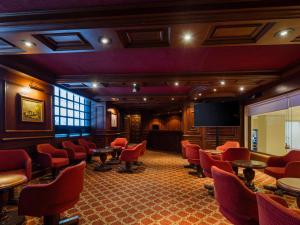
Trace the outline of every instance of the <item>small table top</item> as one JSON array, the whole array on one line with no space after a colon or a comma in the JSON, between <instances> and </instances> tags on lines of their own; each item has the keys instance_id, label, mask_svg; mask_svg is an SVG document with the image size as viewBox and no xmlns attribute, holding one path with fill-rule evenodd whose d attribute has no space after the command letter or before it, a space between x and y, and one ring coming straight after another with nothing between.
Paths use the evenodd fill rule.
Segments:
<instances>
[{"instance_id":1,"label":"small table top","mask_svg":"<svg viewBox=\"0 0 300 225\"><path fill-rule=\"evenodd\" d=\"M287 191L291 191L291 192L300 194L300 178L282 178L277 180L277 185L278 187Z\"/></svg>"},{"instance_id":2,"label":"small table top","mask_svg":"<svg viewBox=\"0 0 300 225\"><path fill-rule=\"evenodd\" d=\"M114 148L110 147L106 147L104 148L94 149L93 152L96 153L110 153L114 151Z\"/></svg>"},{"instance_id":3,"label":"small table top","mask_svg":"<svg viewBox=\"0 0 300 225\"><path fill-rule=\"evenodd\" d=\"M208 153L215 154L213 155L218 155L223 153L224 152L220 150L210 149L204 149L206 150L202 150Z\"/></svg>"},{"instance_id":4,"label":"small table top","mask_svg":"<svg viewBox=\"0 0 300 225\"><path fill-rule=\"evenodd\" d=\"M263 169L267 167L267 164L265 162L253 160L235 160L234 162L233 160L233 165L240 167L246 168L257 169Z\"/></svg>"},{"instance_id":5,"label":"small table top","mask_svg":"<svg viewBox=\"0 0 300 225\"><path fill-rule=\"evenodd\" d=\"M23 183L27 182L27 180L28 180L26 176L21 174L15 174L8 172L1 172L0 175L0 190L2 190L12 188Z\"/></svg>"}]
</instances>

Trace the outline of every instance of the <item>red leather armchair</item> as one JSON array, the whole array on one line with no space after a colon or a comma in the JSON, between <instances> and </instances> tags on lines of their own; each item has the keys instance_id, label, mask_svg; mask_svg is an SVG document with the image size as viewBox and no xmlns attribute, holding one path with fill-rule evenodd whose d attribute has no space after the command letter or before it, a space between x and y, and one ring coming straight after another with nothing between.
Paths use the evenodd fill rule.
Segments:
<instances>
[{"instance_id":1,"label":"red leather armchair","mask_svg":"<svg viewBox=\"0 0 300 225\"><path fill-rule=\"evenodd\" d=\"M223 145L219 146L218 145L216 149L218 150L225 151L230 148L240 148L240 143L236 141L226 141Z\"/></svg>"},{"instance_id":2,"label":"red leather armchair","mask_svg":"<svg viewBox=\"0 0 300 225\"><path fill-rule=\"evenodd\" d=\"M20 195L18 210L19 208L19 215L23 215L35 217L44 217L44 225L58 225L60 221L60 213L74 206L78 201L83 188L84 174L85 162L80 162L82 163L64 169L54 181L48 184L34 184L26 186L21 192ZM74 218L78 220L78 217Z\"/></svg>"},{"instance_id":3,"label":"red leather armchair","mask_svg":"<svg viewBox=\"0 0 300 225\"><path fill-rule=\"evenodd\" d=\"M186 147L188 144L192 144L187 140L182 140L181 143L181 148L182 156L185 160L187 158L186 155Z\"/></svg>"},{"instance_id":4,"label":"red leather armchair","mask_svg":"<svg viewBox=\"0 0 300 225\"><path fill-rule=\"evenodd\" d=\"M138 161L139 156L143 146L142 147L142 143L141 143L129 149L124 149L121 154L120 156L120 160L121 162L124 161L125 163L125 167L118 170L118 172L122 173L124 172L129 173L133 173L132 167L132 163Z\"/></svg>"},{"instance_id":5,"label":"red leather armchair","mask_svg":"<svg viewBox=\"0 0 300 225\"><path fill-rule=\"evenodd\" d=\"M258 211L256 199L256 195L246 187L244 183L235 175L213 166L212 169L212 176L214 180L215 196L216 199L219 204L219 209L222 214L231 222L236 225L259 225L258 218Z\"/></svg>"},{"instance_id":6,"label":"red leather armchair","mask_svg":"<svg viewBox=\"0 0 300 225\"><path fill-rule=\"evenodd\" d=\"M86 153L86 149L82 146L74 144L72 141L64 141L63 140L62 145L66 150L68 152L68 156L71 162L76 161L78 161L85 160L87 156Z\"/></svg>"},{"instance_id":7,"label":"red leather armchair","mask_svg":"<svg viewBox=\"0 0 300 225\"><path fill-rule=\"evenodd\" d=\"M89 162L90 162L94 153L94 149L98 149L97 148L96 144L91 141L87 140L83 138L79 138L78 140L78 144L81 146L83 146L86 150L87 157Z\"/></svg>"},{"instance_id":8,"label":"red leather armchair","mask_svg":"<svg viewBox=\"0 0 300 225\"><path fill-rule=\"evenodd\" d=\"M284 156L273 156L268 159L267 163L268 167L264 170L265 173L277 179L285 177L295 177L300 178L300 150L291 150L289 153Z\"/></svg>"},{"instance_id":9,"label":"red leather armchair","mask_svg":"<svg viewBox=\"0 0 300 225\"><path fill-rule=\"evenodd\" d=\"M59 149L57 149L50 144L40 144L38 145L37 146L38 156L38 160L40 164L43 168L51 168L52 170L52 175L55 177L58 173L61 168L65 167L69 164L69 160L67 151Z\"/></svg>"},{"instance_id":10,"label":"red leather armchair","mask_svg":"<svg viewBox=\"0 0 300 225\"><path fill-rule=\"evenodd\" d=\"M196 173L194 172L189 172L189 174L198 176L199 177L204 177L204 176L201 165L200 161L200 157L199 150L201 149L199 145L193 144L187 144L185 147L186 156L188 160L188 162L196 168Z\"/></svg>"},{"instance_id":11,"label":"red leather armchair","mask_svg":"<svg viewBox=\"0 0 300 225\"><path fill-rule=\"evenodd\" d=\"M31 179L32 171L32 163L31 159L25 150L19 149L15 149L17 150L0 150L0 176L3 175L16 174L23 175L25 181L29 181Z\"/></svg>"},{"instance_id":12,"label":"red leather armchair","mask_svg":"<svg viewBox=\"0 0 300 225\"><path fill-rule=\"evenodd\" d=\"M200 161L204 175L208 177L212 178L212 174L211 170L212 166L215 166L219 168L228 172L233 173L232 167L230 163L228 162L214 159L210 154L204 151L201 150L199 151L200 155ZM208 191L209 194L212 195L214 194L213 190L214 186L205 184L204 186Z\"/></svg>"},{"instance_id":13,"label":"red leather armchair","mask_svg":"<svg viewBox=\"0 0 300 225\"><path fill-rule=\"evenodd\" d=\"M128 142L126 138L117 138L111 143L111 147L121 147L123 149L127 148L128 144Z\"/></svg>"},{"instance_id":14,"label":"red leather armchair","mask_svg":"<svg viewBox=\"0 0 300 225\"><path fill-rule=\"evenodd\" d=\"M268 195L260 193L257 193L256 197L257 197L258 210L259 216L259 224L262 225L300 225L300 210L296 209L289 209L287 204L284 199L281 198L277 196L272 195Z\"/></svg>"}]
</instances>

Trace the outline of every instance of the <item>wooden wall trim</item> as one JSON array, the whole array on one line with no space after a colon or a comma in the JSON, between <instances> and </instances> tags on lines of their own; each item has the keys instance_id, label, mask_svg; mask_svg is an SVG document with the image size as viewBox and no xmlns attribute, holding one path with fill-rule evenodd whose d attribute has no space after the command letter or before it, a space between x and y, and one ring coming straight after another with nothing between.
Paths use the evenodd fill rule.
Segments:
<instances>
[{"instance_id":1,"label":"wooden wall trim","mask_svg":"<svg viewBox=\"0 0 300 225\"><path fill-rule=\"evenodd\" d=\"M27 136L23 137L19 137L3 138L0 140L4 141L10 141L25 140L38 139L53 138L56 136L52 135L50 136L39 136L29 137Z\"/></svg>"}]
</instances>

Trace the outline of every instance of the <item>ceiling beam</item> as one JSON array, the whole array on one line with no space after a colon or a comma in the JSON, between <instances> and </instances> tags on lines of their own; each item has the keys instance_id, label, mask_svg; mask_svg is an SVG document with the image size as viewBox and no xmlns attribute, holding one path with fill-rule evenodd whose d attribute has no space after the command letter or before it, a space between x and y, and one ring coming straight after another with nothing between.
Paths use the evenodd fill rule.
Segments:
<instances>
[{"instance_id":1,"label":"ceiling beam","mask_svg":"<svg viewBox=\"0 0 300 225\"><path fill-rule=\"evenodd\" d=\"M294 18L300 18L300 7L298 1L286 0L273 0L271 5L269 1L259 0L254 1L248 0L209 0L189 0L185 1L177 0L160 2L144 3L84 8L76 9L68 9L31 11L11 13L0 13L0 32L33 31L60 29L71 29L104 27L145 26L179 24L190 23L213 22L252 20L287 19Z\"/></svg>"}]
</instances>

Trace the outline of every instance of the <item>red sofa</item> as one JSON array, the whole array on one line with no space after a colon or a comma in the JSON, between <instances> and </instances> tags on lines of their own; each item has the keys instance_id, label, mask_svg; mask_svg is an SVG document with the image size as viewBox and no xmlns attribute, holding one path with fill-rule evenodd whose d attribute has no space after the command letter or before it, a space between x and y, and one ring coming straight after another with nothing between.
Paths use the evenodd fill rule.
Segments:
<instances>
[{"instance_id":1,"label":"red sofa","mask_svg":"<svg viewBox=\"0 0 300 225\"><path fill-rule=\"evenodd\" d=\"M250 190L245 185L237 176L232 173L227 172L214 166L212 168L212 176L214 180L215 196L216 199L219 204L219 209L222 214L232 223L236 225L259 225L258 218L258 211L255 193Z\"/></svg>"},{"instance_id":2,"label":"red sofa","mask_svg":"<svg viewBox=\"0 0 300 225\"><path fill-rule=\"evenodd\" d=\"M69 162L68 154L67 151L61 149L57 149L50 144L38 144L37 147L38 157L38 161L43 168L51 168L52 170L52 175L55 177L58 173L61 168L68 166Z\"/></svg>"},{"instance_id":3,"label":"red sofa","mask_svg":"<svg viewBox=\"0 0 300 225\"><path fill-rule=\"evenodd\" d=\"M81 162L81 163L74 166L69 167L63 170L59 175L53 182L46 184L34 184L26 186L21 192L18 207L19 211L19 215L23 215L35 217L44 217L44 225L49 224L58 225L60 220L60 213L61 213L74 206L78 201L83 188L84 174L85 162ZM78 220L78 216L74 219Z\"/></svg>"},{"instance_id":4,"label":"red sofa","mask_svg":"<svg viewBox=\"0 0 300 225\"><path fill-rule=\"evenodd\" d=\"M289 209L287 204L285 200L277 196L273 195L269 195L261 193L257 193L256 197L257 197L258 210L259 216L259 224L262 225L300 225L300 210L296 209Z\"/></svg>"},{"instance_id":5,"label":"red sofa","mask_svg":"<svg viewBox=\"0 0 300 225\"><path fill-rule=\"evenodd\" d=\"M68 156L70 160L70 162L85 160L87 156L86 151L86 149L82 146L74 144L72 141L64 141L63 140L62 145L67 152L68 152Z\"/></svg>"},{"instance_id":6,"label":"red sofa","mask_svg":"<svg viewBox=\"0 0 300 225\"><path fill-rule=\"evenodd\" d=\"M293 177L300 178L300 150L292 150L284 156L272 156L268 159L267 163L268 167L264 170L265 173L277 179L285 177Z\"/></svg>"}]
</instances>

